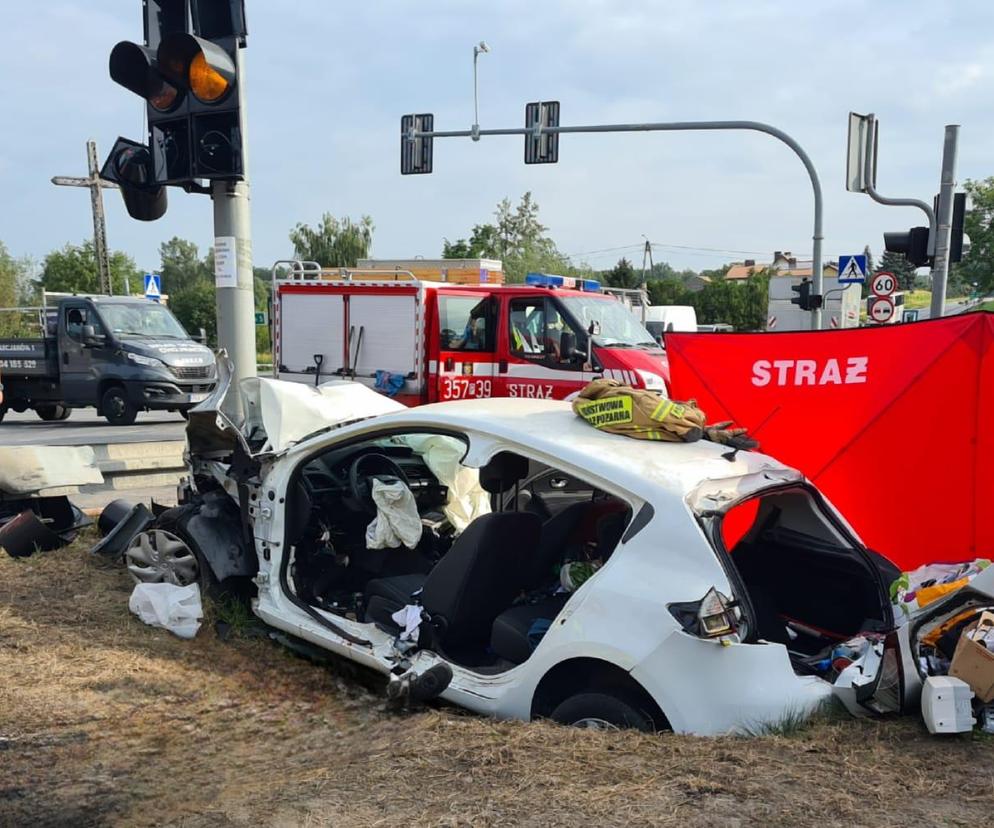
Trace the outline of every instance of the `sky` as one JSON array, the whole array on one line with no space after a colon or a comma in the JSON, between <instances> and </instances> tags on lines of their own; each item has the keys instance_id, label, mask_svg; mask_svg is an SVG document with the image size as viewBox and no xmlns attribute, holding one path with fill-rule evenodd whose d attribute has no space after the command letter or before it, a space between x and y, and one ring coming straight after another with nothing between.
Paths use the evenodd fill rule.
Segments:
<instances>
[{"instance_id":1,"label":"sky","mask_svg":"<svg viewBox=\"0 0 994 828\"><path fill-rule=\"evenodd\" d=\"M468 129L473 120L472 49L482 38L492 49L479 60L481 127L523 127L526 101L561 100L563 125L664 121L747 119L767 122L789 133L808 151L820 176L825 199L825 258L882 247L882 233L925 223L918 210L882 206L844 189L848 112L875 112L880 123L877 189L884 195L928 199L938 190L944 124L961 124L957 180L994 176L994 4L988 0L948 2L909 0L543 0L421 0L417 3L394 0L246 0L249 33L245 64L255 266L292 255L288 232L298 222L315 224L324 212L356 218L367 213L375 221L372 255L382 258L439 257L443 240L467 236L473 224L491 220L497 201L532 191L550 234L563 252L598 269L611 267L621 254L640 262L643 235L653 242L655 260L697 270L747 258L769 261L775 249L810 258L813 202L807 173L788 148L766 135L740 132L563 135L558 165L524 166L521 136L436 140L433 175L399 175L399 117L408 112L434 112L436 129ZM0 77L3 81L0 138L0 238L13 254L41 259L54 248L92 236L88 192L51 185L52 175L86 175L85 140L96 139L102 160L118 135L144 141L144 102L110 80L106 61L115 42L141 39L140 0L51 0L29 3L0 0ZM210 198L170 189L167 215L152 224L130 220L118 193L106 191L108 244L129 253L143 270L158 267L158 244L174 236L191 239L204 251L213 241Z\"/></svg>"}]
</instances>

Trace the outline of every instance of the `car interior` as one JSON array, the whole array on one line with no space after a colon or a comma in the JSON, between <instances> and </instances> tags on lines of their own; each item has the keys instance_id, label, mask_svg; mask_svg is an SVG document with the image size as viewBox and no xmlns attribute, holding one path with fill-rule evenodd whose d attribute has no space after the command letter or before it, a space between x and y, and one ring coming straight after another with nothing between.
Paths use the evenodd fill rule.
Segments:
<instances>
[{"instance_id":1,"label":"car interior","mask_svg":"<svg viewBox=\"0 0 994 828\"><path fill-rule=\"evenodd\" d=\"M798 671L806 672L806 666L819 660L825 651L862 633L886 632L891 626L886 588L900 572L884 558L869 551L865 558L840 527L833 523L806 489L790 489L768 494L738 505L727 514L721 530L734 567L746 589L755 614L750 639L786 644Z\"/></svg>"},{"instance_id":2,"label":"car interior","mask_svg":"<svg viewBox=\"0 0 994 828\"><path fill-rule=\"evenodd\" d=\"M477 510L460 532L450 517L452 483L466 496L464 479L451 481L452 469L434 461L431 446L459 449L449 457L465 455L466 440L450 435L393 435L327 450L303 463L288 500L288 546L286 586L292 597L318 609L400 634L401 627L391 616L411 604L424 609L419 642L457 664L484 673L499 673L527 660L576 587L576 577L562 578L562 568L591 573L610 558L632 516L628 503L559 470L511 452L498 453L478 471ZM367 549L366 529L379 513L371 494L376 481L389 485L401 481L412 494L423 531L413 548Z\"/></svg>"}]
</instances>

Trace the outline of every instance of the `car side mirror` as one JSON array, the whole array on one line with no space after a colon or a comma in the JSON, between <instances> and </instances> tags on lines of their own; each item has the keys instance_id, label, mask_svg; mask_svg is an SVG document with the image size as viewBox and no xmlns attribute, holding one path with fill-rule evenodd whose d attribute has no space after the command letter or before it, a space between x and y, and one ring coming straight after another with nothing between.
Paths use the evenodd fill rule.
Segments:
<instances>
[{"instance_id":1,"label":"car side mirror","mask_svg":"<svg viewBox=\"0 0 994 828\"><path fill-rule=\"evenodd\" d=\"M573 360L576 356L576 336L571 332L563 331L560 336L560 347L559 345L560 357L563 360Z\"/></svg>"},{"instance_id":2,"label":"car side mirror","mask_svg":"<svg viewBox=\"0 0 994 828\"><path fill-rule=\"evenodd\" d=\"M196 341L202 344L206 345L207 341L207 337L205 329L201 327L198 334L192 338Z\"/></svg>"},{"instance_id":3,"label":"car side mirror","mask_svg":"<svg viewBox=\"0 0 994 828\"><path fill-rule=\"evenodd\" d=\"M103 345L106 337L102 334L96 334L94 325L84 325L82 329L82 343L86 346L95 347Z\"/></svg>"}]
</instances>

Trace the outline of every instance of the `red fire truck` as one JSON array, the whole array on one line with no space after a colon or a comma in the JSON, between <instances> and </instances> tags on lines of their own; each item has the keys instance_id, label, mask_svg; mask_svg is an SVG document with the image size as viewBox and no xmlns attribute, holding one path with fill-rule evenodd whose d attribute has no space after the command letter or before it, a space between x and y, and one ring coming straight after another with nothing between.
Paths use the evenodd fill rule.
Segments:
<instances>
[{"instance_id":1,"label":"red fire truck","mask_svg":"<svg viewBox=\"0 0 994 828\"><path fill-rule=\"evenodd\" d=\"M665 390L669 375L665 354L632 311L621 302L601 292L598 282L545 274L529 274L524 285L462 285L418 280L410 272L326 271L306 263L294 263L287 274L274 278L272 314L275 374L279 379L318 384L337 378L350 378L379 389L408 405L475 397L565 398L597 377L610 377L636 387Z\"/></svg>"}]
</instances>

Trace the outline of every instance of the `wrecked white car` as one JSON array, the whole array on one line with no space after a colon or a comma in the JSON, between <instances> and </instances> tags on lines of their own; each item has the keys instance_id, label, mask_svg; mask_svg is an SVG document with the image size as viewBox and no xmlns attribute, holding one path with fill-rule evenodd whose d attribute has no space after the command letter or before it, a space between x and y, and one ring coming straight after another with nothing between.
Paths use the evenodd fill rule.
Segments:
<instances>
[{"instance_id":1,"label":"wrecked white car","mask_svg":"<svg viewBox=\"0 0 994 828\"><path fill-rule=\"evenodd\" d=\"M253 612L277 631L387 675L391 691L423 699L434 696L501 719L547 717L566 724L664 729L700 734L751 731L812 712L836 694L855 712L896 711L915 703L924 677L912 641L966 604L994 604L994 569L898 629L886 590L897 569L865 548L848 524L801 474L766 456L705 442L686 444L648 443L596 431L558 401L489 399L405 408L357 384L332 382L318 389L260 378L242 384L241 414L223 376L213 397L191 412L188 430L191 476L185 504L167 512L133 541L125 557L136 580L235 585L249 590ZM863 645L841 659L837 648L858 636Z\"/></svg>"}]
</instances>

